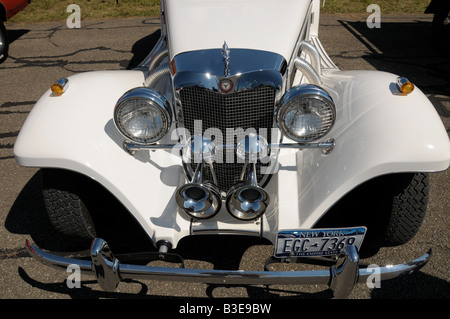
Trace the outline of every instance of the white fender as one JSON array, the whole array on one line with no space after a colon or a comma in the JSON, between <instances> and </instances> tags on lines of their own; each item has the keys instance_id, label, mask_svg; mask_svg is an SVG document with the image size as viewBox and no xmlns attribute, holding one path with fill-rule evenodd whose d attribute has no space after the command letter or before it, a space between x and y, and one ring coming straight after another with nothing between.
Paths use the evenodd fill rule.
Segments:
<instances>
[{"instance_id":1,"label":"white fender","mask_svg":"<svg viewBox=\"0 0 450 319\"><path fill-rule=\"evenodd\" d=\"M307 150L301 151L283 150L279 156L280 168L273 183L278 183L278 218L269 218L265 225L265 236L273 236L274 230L289 229L310 228L343 196L362 183L380 175L401 172L434 172L448 169L450 161L450 142L442 122L433 106L423 93L417 87L409 96L400 96L395 86L396 75L377 71L334 71L323 75L324 87L332 96L337 106L337 117L335 126L323 139L334 138L336 143L334 150L328 155L324 155L318 150Z\"/></svg>"},{"instance_id":2,"label":"white fender","mask_svg":"<svg viewBox=\"0 0 450 319\"><path fill-rule=\"evenodd\" d=\"M180 159L167 151L147 152L140 152L134 157L125 152L122 145L124 139L117 130L113 122L113 111L116 103L123 93L132 88L142 86L144 82L144 74L139 71L103 71L77 74L69 78L69 87L61 97L52 96L50 91L46 92L33 108L26 120L15 143L14 150L17 163L21 166L62 168L79 172L96 180L118 198L140 223L151 238L166 239L176 243L178 237L185 236L182 232L189 229L189 221L182 219L175 221L177 209L173 194L184 176ZM185 221L188 225L182 225Z\"/></svg>"}]
</instances>

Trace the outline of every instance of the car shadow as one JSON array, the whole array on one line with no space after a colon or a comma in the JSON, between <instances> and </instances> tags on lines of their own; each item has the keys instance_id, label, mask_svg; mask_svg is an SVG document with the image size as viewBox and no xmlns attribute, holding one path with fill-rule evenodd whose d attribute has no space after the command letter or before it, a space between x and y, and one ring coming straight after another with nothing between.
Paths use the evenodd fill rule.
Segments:
<instances>
[{"instance_id":1,"label":"car shadow","mask_svg":"<svg viewBox=\"0 0 450 319\"><path fill-rule=\"evenodd\" d=\"M157 43L161 35L161 30L159 29L151 34L144 37L144 38L140 39L136 42L134 44L131 51L133 55L129 63L126 68L126 69L130 70L135 68L146 58L153 48Z\"/></svg>"},{"instance_id":2,"label":"car shadow","mask_svg":"<svg viewBox=\"0 0 450 319\"><path fill-rule=\"evenodd\" d=\"M58 248L50 244L54 242L48 238L47 235L52 233L52 227L46 215L42 197L40 193L41 186L40 171L38 171L28 182L21 191L12 206L5 220L5 228L10 232L16 234L28 234L35 243L50 249L56 249Z\"/></svg>"},{"instance_id":3,"label":"car shadow","mask_svg":"<svg viewBox=\"0 0 450 319\"><path fill-rule=\"evenodd\" d=\"M414 21L402 22L381 22L380 28L369 28L365 22L357 21L337 20L345 28L359 41L366 47L369 53L365 54L361 57L378 70L393 73L407 78L429 96L439 115L445 117L450 117L450 111L444 104L450 103L450 51L440 50L437 45L433 42L431 34L431 22L418 19Z\"/></svg>"},{"instance_id":4,"label":"car shadow","mask_svg":"<svg viewBox=\"0 0 450 319\"><path fill-rule=\"evenodd\" d=\"M12 29L7 29L8 36L9 42L10 44L17 40L21 37L31 31L27 29L16 29L10 30Z\"/></svg>"},{"instance_id":5,"label":"car shadow","mask_svg":"<svg viewBox=\"0 0 450 319\"><path fill-rule=\"evenodd\" d=\"M419 299L417 298L426 299L447 299L450 291L450 283L445 280L426 274L418 270L413 276L407 276L391 280L383 281L380 286L381 287L372 289L370 295L371 299Z\"/></svg>"},{"instance_id":6,"label":"car shadow","mask_svg":"<svg viewBox=\"0 0 450 319\"><path fill-rule=\"evenodd\" d=\"M30 31L30 30L23 29L13 30L6 29L8 41L8 45L9 45L18 39L22 36ZM2 64L8 57L8 53L5 54L4 53L0 59L0 64Z\"/></svg>"}]
</instances>

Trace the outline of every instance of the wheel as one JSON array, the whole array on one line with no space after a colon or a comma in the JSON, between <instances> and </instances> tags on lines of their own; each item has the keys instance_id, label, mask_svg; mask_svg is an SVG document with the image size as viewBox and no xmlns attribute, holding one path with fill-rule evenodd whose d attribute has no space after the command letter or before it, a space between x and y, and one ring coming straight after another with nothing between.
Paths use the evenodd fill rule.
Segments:
<instances>
[{"instance_id":1,"label":"wheel","mask_svg":"<svg viewBox=\"0 0 450 319\"><path fill-rule=\"evenodd\" d=\"M42 193L47 214L50 221L55 230L62 235L70 237L82 242L90 240L96 236L96 230L90 213L88 209L89 195L89 183L82 183L83 177L75 173L69 171L54 169L42 169ZM79 187L83 184L83 188Z\"/></svg>"},{"instance_id":2,"label":"wheel","mask_svg":"<svg viewBox=\"0 0 450 319\"><path fill-rule=\"evenodd\" d=\"M118 251L123 250L127 252L138 251L143 251L154 248L153 243L141 226L131 214L110 192L97 182L88 177L78 173L60 169L47 169L41 169L43 199L49 221L56 234L48 237L55 238L65 250L84 250L90 246L93 238L99 237L107 241L111 249Z\"/></svg>"},{"instance_id":3,"label":"wheel","mask_svg":"<svg viewBox=\"0 0 450 319\"><path fill-rule=\"evenodd\" d=\"M373 252L383 246L396 246L404 244L411 240L417 233L425 217L429 193L429 176L425 173L401 173L382 176L373 179L358 187L343 198L316 224L315 228L328 227L367 226L367 233L363 243L363 247Z\"/></svg>"},{"instance_id":4,"label":"wheel","mask_svg":"<svg viewBox=\"0 0 450 319\"><path fill-rule=\"evenodd\" d=\"M385 221L386 226L383 231L381 227L380 242L383 246L397 246L408 242L416 235L425 217L427 207L429 192L429 178L428 174L422 173L410 174L399 175L393 181L393 192L391 210L382 217Z\"/></svg>"},{"instance_id":5,"label":"wheel","mask_svg":"<svg viewBox=\"0 0 450 319\"><path fill-rule=\"evenodd\" d=\"M8 54L9 44L7 32L5 27L2 21L0 21L0 63L7 59Z\"/></svg>"}]
</instances>

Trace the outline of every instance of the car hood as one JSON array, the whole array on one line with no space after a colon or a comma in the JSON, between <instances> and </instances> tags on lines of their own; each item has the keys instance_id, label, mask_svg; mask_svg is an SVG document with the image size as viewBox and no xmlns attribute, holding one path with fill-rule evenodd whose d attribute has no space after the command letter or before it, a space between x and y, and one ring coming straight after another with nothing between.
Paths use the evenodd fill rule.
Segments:
<instances>
[{"instance_id":1,"label":"car hood","mask_svg":"<svg viewBox=\"0 0 450 319\"><path fill-rule=\"evenodd\" d=\"M307 13L311 4L311 0L180 0L167 0L165 10L168 38L171 58L183 52L206 49L221 48L225 41L230 48L265 50L277 53L289 60L292 54Z\"/></svg>"}]
</instances>

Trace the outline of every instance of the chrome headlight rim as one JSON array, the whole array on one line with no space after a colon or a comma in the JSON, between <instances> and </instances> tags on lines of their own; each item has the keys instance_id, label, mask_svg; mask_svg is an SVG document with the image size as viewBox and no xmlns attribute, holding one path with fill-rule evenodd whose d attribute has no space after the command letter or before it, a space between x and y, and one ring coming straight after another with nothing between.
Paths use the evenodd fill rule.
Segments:
<instances>
[{"instance_id":1,"label":"chrome headlight rim","mask_svg":"<svg viewBox=\"0 0 450 319\"><path fill-rule=\"evenodd\" d=\"M165 96L149 88L143 87L137 87L125 92L115 105L113 119L115 125L121 134L128 140L141 145L145 145L154 144L165 136L169 130L172 124L172 114L169 102L165 97ZM133 100L142 100L147 101L153 108L159 112L162 123L162 128L160 133L151 138L140 139L130 133L123 127L120 117L120 113L126 103Z\"/></svg>"},{"instance_id":2,"label":"chrome headlight rim","mask_svg":"<svg viewBox=\"0 0 450 319\"><path fill-rule=\"evenodd\" d=\"M327 135L334 125L336 118L336 110L334 102L331 96L322 88L316 85L310 84L301 84L290 89L286 92L280 101L276 110L276 121L278 127L285 136L297 142L306 143L316 141ZM331 120L328 124L327 130L313 138L301 138L291 133L284 120L285 113L288 109L287 107L289 103L300 98L307 98L321 101L327 105L331 114Z\"/></svg>"}]
</instances>

